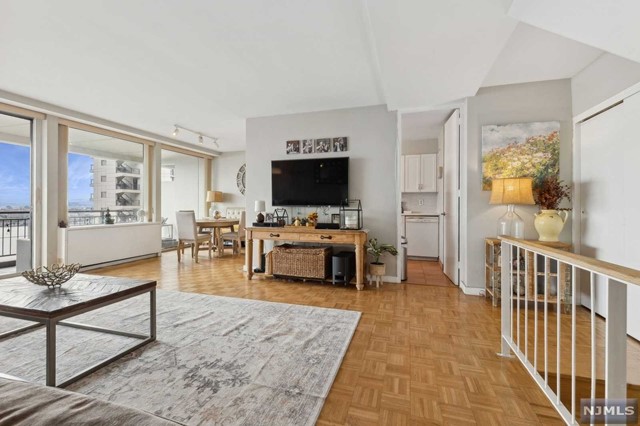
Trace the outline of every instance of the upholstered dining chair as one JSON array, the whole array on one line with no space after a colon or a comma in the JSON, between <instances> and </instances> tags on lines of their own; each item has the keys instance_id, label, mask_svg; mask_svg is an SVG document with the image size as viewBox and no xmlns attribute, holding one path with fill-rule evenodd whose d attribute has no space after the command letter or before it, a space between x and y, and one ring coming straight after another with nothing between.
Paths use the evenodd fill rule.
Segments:
<instances>
[{"instance_id":1,"label":"upholstered dining chair","mask_svg":"<svg viewBox=\"0 0 640 426\"><path fill-rule=\"evenodd\" d=\"M241 242L244 240L246 232L245 233L246 223L246 213L244 210L241 212L238 229L239 230L230 232L222 233L221 237L222 241L221 254L224 254L224 241L232 241L232 246L233 254L236 254L240 253L241 247Z\"/></svg>"},{"instance_id":2,"label":"upholstered dining chair","mask_svg":"<svg viewBox=\"0 0 640 426\"><path fill-rule=\"evenodd\" d=\"M187 211L178 211L176 214L176 223L178 231L178 260L180 263L186 244L191 244L191 254L197 264L199 262L198 255L200 245L207 244L209 258L212 258L212 250L213 246L211 240L211 233L198 233L195 215L194 211L191 210Z\"/></svg>"}]
</instances>

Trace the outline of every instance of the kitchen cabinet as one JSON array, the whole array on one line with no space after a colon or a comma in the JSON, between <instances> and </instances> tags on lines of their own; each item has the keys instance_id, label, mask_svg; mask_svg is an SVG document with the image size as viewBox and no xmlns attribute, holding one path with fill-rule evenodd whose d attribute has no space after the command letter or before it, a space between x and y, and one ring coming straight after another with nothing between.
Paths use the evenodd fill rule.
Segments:
<instances>
[{"instance_id":1,"label":"kitchen cabinet","mask_svg":"<svg viewBox=\"0 0 640 426\"><path fill-rule=\"evenodd\" d=\"M437 192L437 154L421 154L419 155L403 155L401 163L402 167L401 174L401 180L402 192Z\"/></svg>"}]
</instances>

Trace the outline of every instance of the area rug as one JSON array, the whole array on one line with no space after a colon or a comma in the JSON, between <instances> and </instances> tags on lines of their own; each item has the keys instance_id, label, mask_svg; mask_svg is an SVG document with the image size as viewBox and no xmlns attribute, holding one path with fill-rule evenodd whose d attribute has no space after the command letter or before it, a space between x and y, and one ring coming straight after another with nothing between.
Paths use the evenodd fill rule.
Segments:
<instances>
[{"instance_id":1,"label":"area rug","mask_svg":"<svg viewBox=\"0 0 640 426\"><path fill-rule=\"evenodd\" d=\"M359 312L158 290L157 340L71 385L68 389L149 412L185 424L253 425L311 425L315 423L359 320ZM58 327L58 382L131 344L134 340L129 338L66 327ZM0 372L40 383L44 383L44 330L40 330L0 342ZM73 318L72 321L140 333L148 331L148 296L133 299ZM0 317L0 333L15 328L25 322Z\"/></svg>"}]
</instances>

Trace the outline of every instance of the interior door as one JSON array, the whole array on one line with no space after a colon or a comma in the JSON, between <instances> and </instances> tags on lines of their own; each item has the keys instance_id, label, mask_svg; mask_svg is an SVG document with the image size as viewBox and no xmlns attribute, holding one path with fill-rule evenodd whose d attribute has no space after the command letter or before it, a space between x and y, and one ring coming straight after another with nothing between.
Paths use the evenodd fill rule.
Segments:
<instances>
[{"instance_id":1,"label":"interior door","mask_svg":"<svg viewBox=\"0 0 640 426\"><path fill-rule=\"evenodd\" d=\"M460 141L459 110L455 110L452 115L445 124L444 137L444 154L443 211L444 247L443 262L445 275L454 283L458 286L459 266L459 192L460 187L459 178L459 149Z\"/></svg>"},{"instance_id":2,"label":"interior door","mask_svg":"<svg viewBox=\"0 0 640 426\"><path fill-rule=\"evenodd\" d=\"M640 259L637 255L640 242L640 223L637 218L640 207L640 199L637 193L637 184L640 180L640 146L638 142L640 109L640 94L634 94L622 103L591 118L580 125L580 212L581 254L640 270ZM640 339L640 313L637 308L640 303L640 289L635 286L628 286L627 302L628 324L628 333L636 339ZM600 280L596 285L595 309L598 314L606 317L606 284ZM583 285L581 301L585 305L591 307L591 298L588 285ZM588 283L588 277L584 277L582 283Z\"/></svg>"}]
</instances>

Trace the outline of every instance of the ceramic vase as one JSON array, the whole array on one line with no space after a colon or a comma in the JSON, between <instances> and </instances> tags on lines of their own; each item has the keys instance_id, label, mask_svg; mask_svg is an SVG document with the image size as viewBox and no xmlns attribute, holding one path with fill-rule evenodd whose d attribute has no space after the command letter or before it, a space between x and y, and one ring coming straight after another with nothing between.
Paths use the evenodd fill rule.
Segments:
<instances>
[{"instance_id":1,"label":"ceramic vase","mask_svg":"<svg viewBox=\"0 0 640 426\"><path fill-rule=\"evenodd\" d=\"M559 235L561 232L568 217L568 211L546 210L542 210L535 214L534 226L539 235L539 241L551 242L555 242L559 241Z\"/></svg>"}]
</instances>

